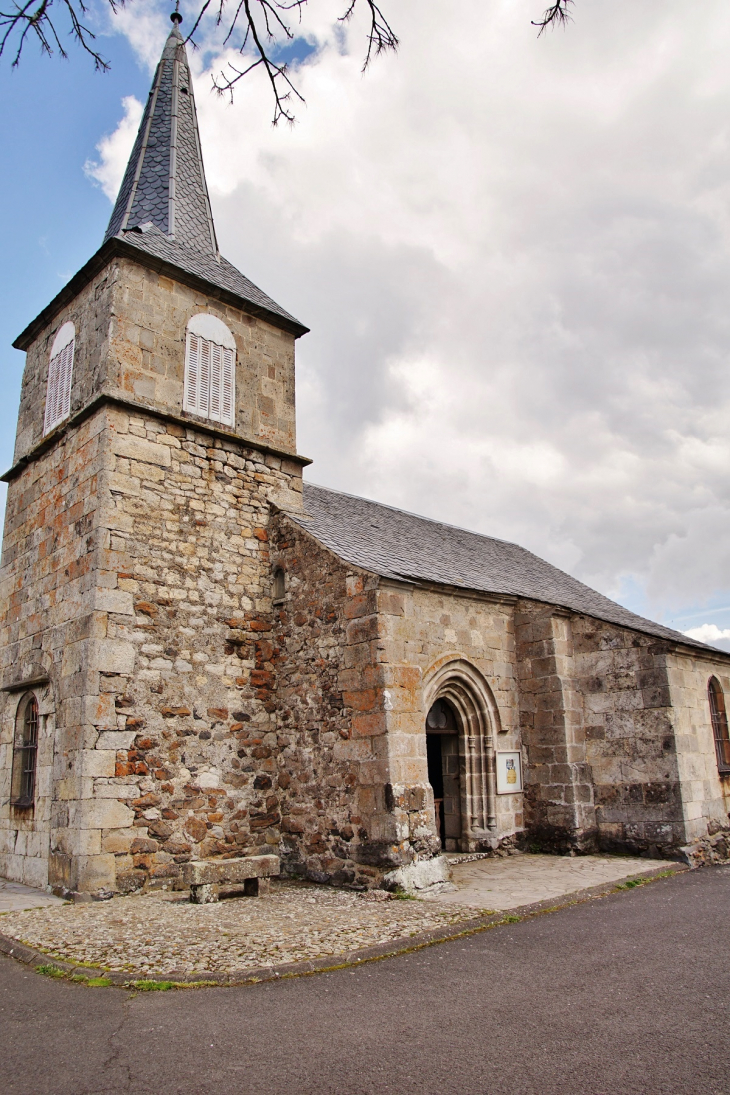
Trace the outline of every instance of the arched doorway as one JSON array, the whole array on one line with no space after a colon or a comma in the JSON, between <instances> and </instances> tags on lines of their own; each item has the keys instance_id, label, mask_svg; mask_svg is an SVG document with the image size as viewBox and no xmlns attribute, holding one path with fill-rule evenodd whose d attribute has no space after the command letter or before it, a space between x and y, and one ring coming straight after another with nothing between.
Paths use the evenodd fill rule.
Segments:
<instances>
[{"instance_id":1,"label":"arched doorway","mask_svg":"<svg viewBox=\"0 0 730 1095\"><path fill-rule=\"evenodd\" d=\"M439 699L430 708L426 721L426 733L428 778L433 791L436 828L443 849L447 851L459 851L462 835L461 812L461 782L459 740L459 730L456 713L446 700Z\"/></svg>"},{"instance_id":2,"label":"arched doorway","mask_svg":"<svg viewBox=\"0 0 730 1095\"><path fill-rule=\"evenodd\" d=\"M489 686L476 669L462 658L445 663L426 676L424 693L427 709L425 724L428 777L434 795L434 823L444 851L476 851L492 847L496 825L496 800L494 734L499 730L499 714Z\"/></svg>"}]
</instances>

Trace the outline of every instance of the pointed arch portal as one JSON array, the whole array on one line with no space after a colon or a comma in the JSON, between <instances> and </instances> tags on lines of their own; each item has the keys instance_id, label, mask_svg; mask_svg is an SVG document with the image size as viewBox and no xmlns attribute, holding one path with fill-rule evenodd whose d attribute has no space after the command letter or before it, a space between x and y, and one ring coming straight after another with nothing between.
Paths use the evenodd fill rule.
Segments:
<instances>
[{"instance_id":1,"label":"pointed arch portal","mask_svg":"<svg viewBox=\"0 0 730 1095\"><path fill-rule=\"evenodd\" d=\"M443 664L427 677L424 688L424 706L427 713L426 723L427 745L431 763L430 775L436 783L434 798L442 800L441 815L434 819L446 850L476 851L486 841L490 841L496 828L495 737L500 725L498 709L489 685L476 668L464 659L458 657ZM458 794L458 810L448 800ZM441 750L435 743L435 736L441 736ZM439 751L441 758L441 784L439 788ZM448 848L453 840L458 848ZM455 763L458 749L458 772Z\"/></svg>"}]
</instances>

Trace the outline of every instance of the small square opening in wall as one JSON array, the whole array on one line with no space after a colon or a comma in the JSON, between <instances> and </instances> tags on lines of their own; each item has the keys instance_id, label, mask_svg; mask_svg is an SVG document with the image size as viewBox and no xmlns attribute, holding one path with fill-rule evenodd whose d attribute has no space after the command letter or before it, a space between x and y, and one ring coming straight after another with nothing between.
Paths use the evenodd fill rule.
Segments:
<instances>
[{"instance_id":1,"label":"small square opening in wall","mask_svg":"<svg viewBox=\"0 0 730 1095\"><path fill-rule=\"evenodd\" d=\"M497 751L496 759L497 794L511 794L523 791L521 761L521 755L519 751Z\"/></svg>"}]
</instances>

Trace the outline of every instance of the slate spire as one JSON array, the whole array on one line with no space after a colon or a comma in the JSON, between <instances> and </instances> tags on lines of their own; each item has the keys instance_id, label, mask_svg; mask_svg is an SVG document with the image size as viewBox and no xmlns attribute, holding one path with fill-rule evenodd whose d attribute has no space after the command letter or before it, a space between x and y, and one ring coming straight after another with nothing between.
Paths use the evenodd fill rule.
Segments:
<instances>
[{"instance_id":1,"label":"slate spire","mask_svg":"<svg viewBox=\"0 0 730 1095\"><path fill-rule=\"evenodd\" d=\"M158 65L141 124L104 240L151 223L177 243L196 251L218 256L218 251L204 171L192 85L184 42L179 27L182 17L177 11L171 14L173 25Z\"/></svg>"}]
</instances>

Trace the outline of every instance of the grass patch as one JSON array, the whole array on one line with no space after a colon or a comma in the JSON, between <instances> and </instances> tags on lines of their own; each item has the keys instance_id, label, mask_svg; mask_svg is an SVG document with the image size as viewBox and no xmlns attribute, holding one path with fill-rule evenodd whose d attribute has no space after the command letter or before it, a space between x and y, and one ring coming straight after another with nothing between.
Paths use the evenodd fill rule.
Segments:
<instances>
[{"instance_id":1,"label":"grass patch","mask_svg":"<svg viewBox=\"0 0 730 1095\"><path fill-rule=\"evenodd\" d=\"M411 893L404 891L397 891L393 893L393 897L398 900L406 900L415 901L419 900L417 896Z\"/></svg>"},{"instance_id":2,"label":"grass patch","mask_svg":"<svg viewBox=\"0 0 730 1095\"><path fill-rule=\"evenodd\" d=\"M65 978L65 971L57 966L50 964L40 964L35 967L36 972L49 977L58 979Z\"/></svg>"},{"instance_id":3,"label":"grass patch","mask_svg":"<svg viewBox=\"0 0 730 1095\"><path fill-rule=\"evenodd\" d=\"M503 916L501 923L518 923L523 919L519 916L515 915L509 915L504 917Z\"/></svg>"},{"instance_id":4,"label":"grass patch","mask_svg":"<svg viewBox=\"0 0 730 1095\"><path fill-rule=\"evenodd\" d=\"M126 983L125 987L133 989L138 992L157 991L168 991L176 987L178 983L170 981L158 981L145 979L135 980Z\"/></svg>"}]
</instances>

